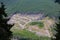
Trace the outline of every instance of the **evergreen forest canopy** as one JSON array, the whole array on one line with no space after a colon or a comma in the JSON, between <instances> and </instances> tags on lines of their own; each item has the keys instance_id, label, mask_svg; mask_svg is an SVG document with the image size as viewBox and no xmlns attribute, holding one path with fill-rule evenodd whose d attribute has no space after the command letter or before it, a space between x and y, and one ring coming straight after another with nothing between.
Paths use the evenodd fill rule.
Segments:
<instances>
[{"instance_id":1,"label":"evergreen forest canopy","mask_svg":"<svg viewBox=\"0 0 60 40\"><path fill-rule=\"evenodd\" d=\"M44 14L48 14L50 16L56 16L56 17L60 15L59 10L60 12L60 6L58 2L60 1L58 0L8 0L10 1L6 0L8 1L4 0L0 0L0 2L3 1L1 2L5 2L3 3L7 6L4 6L8 9L6 9L6 13L8 13L8 15L15 13L17 11L23 12L32 11L36 11L34 12L39 11L40 11L44 13ZM55 4L55 2L56 2L56 3Z\"/></svg>"}]
</instances>

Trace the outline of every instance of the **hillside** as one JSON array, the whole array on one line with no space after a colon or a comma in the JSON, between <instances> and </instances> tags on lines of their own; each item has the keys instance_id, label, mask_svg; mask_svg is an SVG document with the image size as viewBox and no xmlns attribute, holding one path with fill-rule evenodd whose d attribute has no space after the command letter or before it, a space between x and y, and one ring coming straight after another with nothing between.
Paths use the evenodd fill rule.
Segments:
<instances>
[{"instance_id":1,"label":"hillside","mask_svg":"<svg viewBox=\"0 0 60 40\"><path fill-rule=\"evenodd\" d=\"M11 13L15 13L17 11L23 12L32 11L36 11L34 12L39 11L45 12L44 13L49 15L50 16L59 16L60 15L59 10L60 12L60 5L59 4L54 2L56 0L6 0L8 1L4 0L0 0L1 3L1 1L5 3L3 4L5 4L7 9L6 10L6 14L7 12L9 16Z\"/></svg>"},{"instance_id":2,"label":"hillside","mask_svg":"<svg viewBox=\"0 0 60 40\"><path fill-rule=\"evenodd\" d=\"M8 21L8 24L14 24L14 26L11 28L11 30L13 32L13 34L22 36L22 37L29 37L30 38L31 37L31 38L34 38L34 36L37 37L37 36L39 37L42 36L42 37L48 37L50 38L53 37L53 29L56 22L54 19L47 16L47 17L44 17L44 15L39 13L39 14L34 14L33 16L32 14L20 14L20 13L18 13L13 15L10 20ZM34 34L33 36L31 36L32 34ZM40 18L42 18L41 20ZM26 30L26 33L25 30ZM31 32L29 33L29 32ZM28 36L28 35L30 35ZM41 16L40 16L41 15ZM35 35L36 35L36 36Z\"/></svg>"}]
</instances>

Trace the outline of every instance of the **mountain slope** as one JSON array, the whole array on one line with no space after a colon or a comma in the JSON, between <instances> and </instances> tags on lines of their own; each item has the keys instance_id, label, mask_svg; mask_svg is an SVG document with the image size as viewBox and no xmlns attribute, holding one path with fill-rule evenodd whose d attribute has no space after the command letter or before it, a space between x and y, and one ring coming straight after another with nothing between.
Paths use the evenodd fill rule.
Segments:
<instances>
[{"instance_id":1,"label":"mountain slope","mask_svg":"<svg viewBox=\"0 0 60 40\"><path fill-rule=\"evenodd\" d=\"M44 17L43 18L43 14L38 13L40 14L32 14L34 15L30 14L22 14L16 13L18 14L14 14L8 22L8 24L16 24L12 27L11 31L15 32L15 30L19 30L17 31L21 30L25 30L24 29L29 31L37 35L38 36L43 36L52 37L53 36L53 32L51 30L53 29L51 27L55 28L54 27L54 26L56 22L55 20L49 17ZM42 21L43 27L41 29L41 24L40 24ZM33 25L32 22L36 23ZM42 16L40 16L41 14ZM43 19L40 19L41 18ZM39 22L39 23L38 24L38 22ZM32 25L31 26L31 24L32 24ZM39 26L38 27L38 25L39 25Z\"/></svg>"}]
</instances>

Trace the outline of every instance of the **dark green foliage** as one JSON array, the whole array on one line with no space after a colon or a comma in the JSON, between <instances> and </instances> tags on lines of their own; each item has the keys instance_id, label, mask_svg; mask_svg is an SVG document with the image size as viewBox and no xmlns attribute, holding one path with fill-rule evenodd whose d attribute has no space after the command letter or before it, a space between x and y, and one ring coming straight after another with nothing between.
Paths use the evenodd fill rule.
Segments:
<instances>
[{"instance_id":1,"label":"dark green foliage","mask_svg":"<svg viewBox=\"0 0 60 40\"><path fill-rule=\"evenodd\" d=\"M55 24L57 25L57 31L56 29L57 33L56 36L55 34L56 38L55 40L60 40L60 16L59 18L59 24Z\"/></svg>"},{"instance_id":2,"label":"dark green foliage","mask_svg":"<svg viewBox=\"0 0 60 40\"><path fill-rule=\"evenodd\" d=\"M3 3L1 3L1 8L0 8L0 40L10 40L10 37L12 37L11 35L12 35L12 32L10 31L10 29L13 25L8 25L7 22L9 19L6 19L4 17L7 17L7 14L5 12L4 4ZM3 16L5 16L3 17Z\"/></svg>"},{"instance_id":3,"label":"dark green foliage","mask_svg":"<svg viewBox=\"0 0 60 40\"><path fill-rule=\"evenodd\" d=\"M60 0L56 0L54 1L60 4Z\"/></svg>"},{"instance_id":4,"label":"dark green foliage","mask_svg":"<svg viewBox=\"0 0 60 40\"><path fill-rule=\"evenodd\" d=\"M51 38L51 40L60 40L60 17L57 19L59 19L59 23L56 23L56 27L55 25L56 29L53 29L57 32L54 36L57 38Z\"/></svg>"},{"instance_id":5,"label":"dark green foliage","mask_svg":"<svg viewBox=\"0 0 60 40\"><path fill-rule=\"evenodd\" d=\"M44 26L43 22L31 22L30 25L38 25L39 28L45 27Z\"/></svg>"}]
</instances>

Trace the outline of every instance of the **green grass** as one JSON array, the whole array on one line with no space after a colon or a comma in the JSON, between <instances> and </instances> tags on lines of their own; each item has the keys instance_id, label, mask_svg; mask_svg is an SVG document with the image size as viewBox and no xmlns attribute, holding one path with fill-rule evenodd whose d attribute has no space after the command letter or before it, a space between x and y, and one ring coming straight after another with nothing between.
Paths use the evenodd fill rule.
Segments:
<instances>
[{"instance_id":1,"label":"green grass","mask_svg":"<svg viewBox=\"0 0 60 40\"><path fill-rule=\"evenodd\" d=\"M25 30L15 30L13 33L13 35L17 36L17 35L23 38L30 38L30 40L52 40L48 37L40 37L36 35L36 34L31 32L24 29Z\"/></svg>"},{"instance_id":2,"label":"green grass","mask_svg":"<svg viewBox=\"0 0 60 40\"><path fill-rule=\"evenodd\" d=\"M28 24L33 25L38 25L39 28L43 28L44 26L43 22L31 22Z\"/></svg>"},{"instance_id":3,"label":"green grass","mask_svg":"<svg viewBox=\"0 0 60 40\"><path fill-rule=\"evenodd\" d=\"M34 38L37 38L38 36L31 32L26 30L16 30L12 33L15 35L20 35L22 37Z\"/></svg>"}]
</instances>

